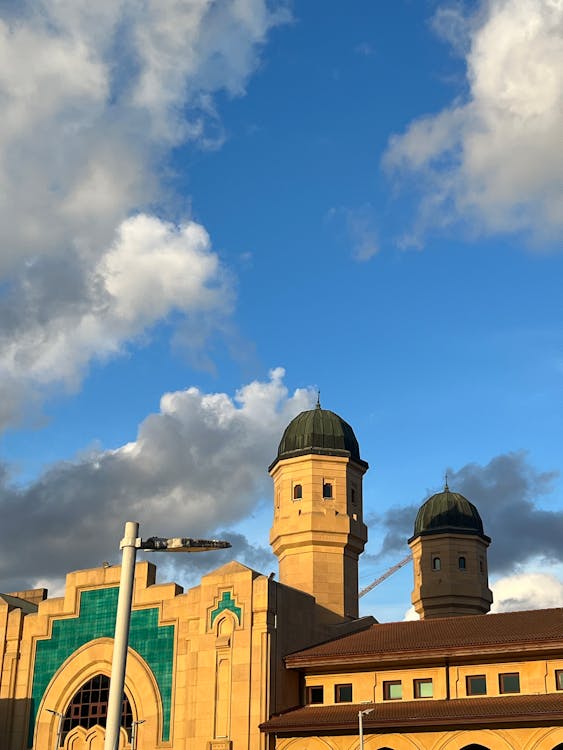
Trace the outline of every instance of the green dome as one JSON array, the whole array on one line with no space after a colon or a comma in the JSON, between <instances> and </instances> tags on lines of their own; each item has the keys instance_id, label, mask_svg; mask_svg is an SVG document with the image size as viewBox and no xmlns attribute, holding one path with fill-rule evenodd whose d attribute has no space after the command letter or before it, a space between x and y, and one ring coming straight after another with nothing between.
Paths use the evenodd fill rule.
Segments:
<instances>
[{"instance_id":1,"label":"green dome","mask_svg":"<svg viewBox=\"0 0 563 750\"><path fill-rule=\"evenodd\" d=\"M448 532L477 534L484 537L483 524L477 508L462 495L458 493L450 491L447 484L443 491L433 495L420 507L415 521L413 538L420 535L436 534Z\"/></svg>"},{"instance_id":2,"label":"green dome","mask_svg":"<svg viewBox=\"0 0 563 750\"><path fill-rule=\"evenodd\" d=\"M318 403L315 409L302 412L292 420L285 430L279 445L277 457L272 466L279 460L312 453L323 455L345 456L367 467L366 463L360 459L359 446L352 427L334 412L322 409Z\"/></svg>"}]
</instances>

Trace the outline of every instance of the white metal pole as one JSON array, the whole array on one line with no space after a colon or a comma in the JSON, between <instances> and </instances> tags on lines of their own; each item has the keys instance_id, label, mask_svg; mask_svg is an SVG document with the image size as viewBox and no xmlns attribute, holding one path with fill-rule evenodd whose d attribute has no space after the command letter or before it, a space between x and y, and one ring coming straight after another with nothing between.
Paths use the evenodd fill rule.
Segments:
<instances>
[{"instance_id":1,"label":"white metal pole","mask_svg":"<svg viewBox=\"0 0 563 750\"><path fill-rule=\"evenodd\" d=\"M139 526L138 522L126 522L124 537L121 542L122 556L122 562L115 629L111 676L108 703L108 710L104 746L104 750L118 750L119 736L120 730L128 644L129 630L133 590L136 554Z\"/></svg>"},{"instance_id":2,"label":"white metal pole","mask_svg":"<svg viewBox=\"0 0 563 750\"><path fill-rule=\"evenodd\" d=\"M363 726L363 711L360 710L358 713L359 733L359 750L364 750Z\"/></svg>"}]
</instances>

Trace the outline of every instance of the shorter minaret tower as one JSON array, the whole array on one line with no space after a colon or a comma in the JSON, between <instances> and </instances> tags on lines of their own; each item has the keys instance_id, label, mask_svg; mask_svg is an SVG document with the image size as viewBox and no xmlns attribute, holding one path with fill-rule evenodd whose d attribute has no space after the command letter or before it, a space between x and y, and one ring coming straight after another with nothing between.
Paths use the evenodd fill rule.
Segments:
<instances>
[{"instance_id":1,"label":"shorter minaret tower","mask_svg":"<svg viewBox=\"0 0 563 750\"><path fill-rule=\"evenodd\" d=\"M487 550L491 540L484 534L482 521L477 508L461 494L449 491L447 480L443 491L432 496L421 506L416 518L413 537L409 541L413 556L414 576L414 588L412 594L412 602L420 618L429 618L488 613L492 600L492 593L488 587Z\"/></svg>"},{"instance_id":2,"label":"shorter minaret tower","mask_svg":"<svg viewBox=\"0 0 563 750\"><path fill-rule=\"evenodd\" d=\"M269 468L274 484L274 519L270 535L271 548L279 559L279 582L312 594L324 612L327 623L358 616L358 560L367 540L367 529L363 521L362 478L369 465L360 458L358 443L351 426L333 412L322 409L318 402L316 408L299 414L287 427L281 440L276 458Z\"/></svg>"}]
</instances>

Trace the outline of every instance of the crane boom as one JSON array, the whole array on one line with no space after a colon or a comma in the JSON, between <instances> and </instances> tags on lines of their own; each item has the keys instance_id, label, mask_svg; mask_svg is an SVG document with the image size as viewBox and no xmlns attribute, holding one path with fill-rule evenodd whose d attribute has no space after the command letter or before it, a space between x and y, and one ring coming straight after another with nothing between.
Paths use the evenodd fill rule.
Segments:
<instances>
[{"instance_id":1,"label":"crane boom","mask_svg":"<svg viewBox=\"0 0 563 750\"><path fill-rule=\"evenodd\" d=\"M367 594L374 588L389 577L398 570L408 563L412 558L412 554L410 554L396 564L390 568L366 587L360 590L358 596L360 598Z\"/></svg>"}]
</instances>

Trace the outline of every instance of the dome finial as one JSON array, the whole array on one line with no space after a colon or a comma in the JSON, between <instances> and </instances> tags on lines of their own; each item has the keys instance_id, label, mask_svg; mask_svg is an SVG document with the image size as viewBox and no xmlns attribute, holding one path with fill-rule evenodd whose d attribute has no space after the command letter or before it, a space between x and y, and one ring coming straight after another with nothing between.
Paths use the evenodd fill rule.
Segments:
<instances>
[{"instance_id":1,"label":"dome finial","mask_svg":"<svg viewBox=\"0 0 563 750\"><path fill-rule=\"evenodd\" d=\"M320 409L321 408L320 399L320 389L318 389L317 394L317 399L316 408Z\"/></svg>"},{"instance_id":2,"label":"dome finial","mask_svg":"<svg viewBox=\"0 0 563 750\"><path fill-rule=\"evenodd\" d=\"M448 474L446 471L445 476L444 491L447 492L449 492L448 479Z\"/></svg>"}]
</instances>

